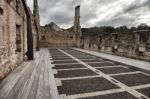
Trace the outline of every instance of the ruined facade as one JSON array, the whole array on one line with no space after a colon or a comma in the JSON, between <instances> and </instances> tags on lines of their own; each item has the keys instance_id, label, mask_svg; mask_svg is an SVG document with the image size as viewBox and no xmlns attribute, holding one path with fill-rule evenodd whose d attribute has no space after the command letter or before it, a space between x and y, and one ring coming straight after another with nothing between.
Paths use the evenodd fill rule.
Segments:
<instances>
[{"instance_id":1,"label":"ruined facade","mask_svg":"<svg viewBox=\"0 0 150 99\"><path fill-rule=\"evenodd\" d=\"M80 6L77 6L75 9L75 17L74 26L70 27L72 28L66 29L62 29L59 27L54 23L53 22L47 25L41 27L41 36L40 43L41 47L49 47L54 48L58 47L62 48L67 47L75 47L80 46L80 36L81 32L80 19Z\"/></svg>"},{"instance_id":2,"label":"ruined facade","mask_svg":"<svg viewBox=\"0 0 150 99\"><path fill-rule=\"evenodd\" d=\"M92 50L101 52L111 54L128 57L132 58L137 59L143 60L150 61L150 27L149 27L145 25L141 25L136 28L134 27L130 29L128 29L125 27L120 27L113 30L107 32L102 29L99 29L102 31L99 31L96 33L95 34L90 31L92 33L85 33L88 32L83 30L82 43L82 48ZM108 28L107 30L109 30Z\"/></svg>"},{"instance_id":3,"label":"ruined facade","mask_svg":"<svg viewBox=\"0 0 150 99\"><path fill-rule=\"evenodd\" d=\"M34 49L35 47L38 52L40 50L39 46L40 48L39 44L39 40L40 30L40 18L39 11L39 7L38 3L39 5L38 0L34 0L34 5L33 9L34 7L33 12L33 21L34 25L33 23L35 35L34 36L34 41L37 41L35 42L34 43Z\"/></svg>"},{"instance_id":4,"label":"ruined facade","mask_svg":"<svg viewBox=\"0 0 150 99\"><path fill-rule=\"evenodd\" d=\"M12 70L25 59L29 59L29 60L34 58L33 54L33 50L34 50L33 44L36 44L37 41L33 39L33 35L34 36L37 36L35 30L36 32L36 29L31 28L36 26L35 25L34 19L32 22L32 15L30 10L28 6L27 5L26 0L0 0L0 79L4 77L6 74ZM36 38L38 37L34 37Z\"/></svg>"}]
</instances>

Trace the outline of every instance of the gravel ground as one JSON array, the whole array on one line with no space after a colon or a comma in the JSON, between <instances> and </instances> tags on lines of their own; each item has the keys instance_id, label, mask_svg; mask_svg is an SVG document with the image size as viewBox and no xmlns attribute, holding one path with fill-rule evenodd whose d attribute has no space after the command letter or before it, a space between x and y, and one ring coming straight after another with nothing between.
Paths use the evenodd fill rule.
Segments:
<instances>
[{"instance_id":1,"label":"gravel ground","mask_svg":"<svg viewBox=\"0 0 150 99\"><path fill-rule=\"evenodd\" d=\"M113 66L114 64L107 62L103 62L105 63L88 63L90 66L97 67L109 66Z\"/></svg>"},{"instance_id":2,"label":"gravel ground","mask_svg":"<svg viewBox=\"0 0 150 99\"><path fill-rule=\"evenodd\" d=\"M121 93L116 93L103 95L91 97L84 98L80 98L81 99L139 99L135 97L130 94L131 93L125 92L119 92ZM78 98L78 99L79 99L79 98Z\"/></svg>"},{"instance_id":3,"label":"gravel ground","mask_svg":"<svg viewBox=\"0 0 150 99\"><path fill-rule=\"evenodd\" d=\"M52 56L52 58L56 58L63 57L70 57L66 55L61 55L59 56Z\"/></svg>"},{"instance_id":4,"label":"gravel ground","mask_svg":"<svg viewBox=\"0 0 150 99\"><path fill-rule=\"evenodd\" d=\"M146 88L136 90L138 91L150 98L150 87Z\"/></svg>"},{"instance_id":5,"label":"gravel ground","mask_svg":"<svg viewBox=\"0 0 150 99\"><path fill-rule=\"evenodd\" d=\"M97 58L90 57L86 57L80 56L82 57L75 57L82 60L83 59L95 59Z\"/></svg>"},{"instance_id":6,"label":"gravel ground","mask_svg":"<svg viewBox=\"0 0 150 99\"><path fill-rule=\"evenodd\" d=\"M113 74L122 73L129 72L133 72L134 70L121 67L113 67L111 68L101 68L97 69L99 70L106 74Z\"/></svg>"},{"instance_id":7,"label":"gravel ground","mask_svg":"<svg viewBox=\"0 0 150 99\"><path fill-rule=\"evenodd\" d=\"M51 63L56 64L70 63L79 63L77 61L73 60L68 60L66 61L55 61Z\"/></svg>"},{"instance_id":8,"label":"gravel ground","mask_svg":"<svg viewBox=\"0 0 150 99\"><path fill-rule=\"evenodd\" d=\"M58 57L52 57L53 59L64 58L71 58L68 56L62 56Z\"/></svg>"},{"instance_id":9,"label":"gravel ground","mask_svg":"<svg viewBox=\"0 0 150 99\"><path fill-rule=\"evenodd\" d=\"M70 70L58 71L58 74L55 75L55 77L63 78L74 77L87 76L98 75L96 73L88 69L83 69L85 70L80 69L82 70Z\"/></svg>"},{"instance_id":10,"label":"gravel ground","mask_svg":"<svg viewBox=\"0 0 150 99\"><path fill-rule=\"evenodd\" d=\"M56 66L52 69L63 69L76 68L86 68L84 65L80 64L71 64L69 65L54 65Z\"/></svg>"},{"instance_id":11,"label":"gravel ground","mask_svg":"<svg viewBox=\"0 0 150 99\"><path fill-rule=\"evenodd\" d=\"M53 56L60 55L65 55L65 54L61 52L56 52L58 53L49 53Z\"/></svg>"},{"instance_id":12,"label":"gravel ground","mask_svg":"<svg viewBox=\"0 0 150 99\"><path fill-rule=\"evenodd\" d=\"M57 57L59 58L54 58L51 60L66 60L71 59L73 58L67 57Z\"/></svg>"},{"instance_id":13,"label":"gravel ground","mask_svg":"<svg viewBox=\"0 0 150 99\"><path fill-rule=\"evenodd\" d=\"M138 74L129 74L125 75L111 76L114 78L125 84L129 86L135 86L139 85L150 84L150 76L145 75L141 73L136 73Z\"/></svg>"},{"instance_id":14,"label":"gravel ground","mask_svg":"<svg viewBox=\"0 0 150 99\"><path fill-rule=\"evenodd\" d=\"M92 60L81 60L84 62L102 62L102 60L94 59Z\"/></svg>"},{"instance_id":15,"label":"gravel ground","mask_svg":"<svg viewBox=\"0 0 150 99\"><path fill-rule=\"evenodd\" d=\"M55 55L57 54L53 55L50 56L54 57L59 57L66 56L68 55L62 54Z\"/></svg>"},{"instance_id":16,"label":"gravel ground","mask_svg":"<svg viewBox=\"0 0 150 99\"><path fill-rule=\"evenodd\" d=\"M76 80L66 80L62 81L62 86L58 87L59 94L73 95L76 94L88 93L93 92L101 91L113 89L117 89L120 88L110 82L104 78L100 77L97 77L95 78L80 79Z\"/></svg>"}]
</instances>

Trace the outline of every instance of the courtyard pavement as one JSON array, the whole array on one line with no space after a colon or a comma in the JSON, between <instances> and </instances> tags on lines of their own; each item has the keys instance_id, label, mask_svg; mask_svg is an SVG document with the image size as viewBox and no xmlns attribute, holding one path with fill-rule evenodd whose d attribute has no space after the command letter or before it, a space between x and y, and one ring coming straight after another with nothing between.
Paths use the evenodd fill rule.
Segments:
<instances>
[{"instance_id":1,"label":"courtyard pavement","mask_svg":"<svg viewBox=\"0 0 150 99\"><path fill-rule=\"evenodd\" d=\"M41 51L35 53L35 61L29 61L25 62L17 68L8 76L0 83L0 99L150 99L150 75L148 67L149 62L140 61L131 59L125 60L126 58L110 55L95 52L81 49L41 49ZM135 64L140 64L141 69L139 69L139 65ZM146 73L144 69L147 69Z\"/></svg>"},{"instance_id":2,"label":"courtyard pavement","mask_svg":"<svg viewBox=\"0 0 150 99\"><path fill-rule=\"evenodd\" d=\"M137 61L139 60L133 62L132 59L128 59L129 61L125 60L125 58L121 57L114 56L113 58L113 55L110 56L106 54L99 55L99 53L91 51L80 49L50 49L50 55L51 63L54 64L53 69L55 79L57 83L57 87L59 95L61 99L150 99L150 75L149 73L144 71L145 67L149 66L141 63L145 63L148 64L150 63L142 61ZM135 68L131 68L134 67L130 65L138 66L137 63L140 63L142 68L143 65L144 67L143 69Z\"/></svg>"}]
</instances>

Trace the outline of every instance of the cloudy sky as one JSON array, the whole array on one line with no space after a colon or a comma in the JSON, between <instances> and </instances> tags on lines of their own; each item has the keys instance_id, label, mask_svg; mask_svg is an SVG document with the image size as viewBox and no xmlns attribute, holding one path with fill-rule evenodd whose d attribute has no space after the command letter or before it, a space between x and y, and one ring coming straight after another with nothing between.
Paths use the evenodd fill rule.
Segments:
<instances>
[{"instance_id":1,"label":"cloudy sky","mask_svg":"<svg viewBox=\"0 0 150 99\"><path fill-rule=\"evenodd\" d=\"M58 25L63 28L67 28L72 26L74 21L74 7L79 4L81 5L81 26L84 27L103 26L108 25L118 27L116 26L126 25L130 27L139 25L141 23L145 23L149 25L150 25L150 0L39 0L40 11L41 21L41 25L44 25L49 23L52 22L56 23ZM28 4L31 8L32 10L33 1L31 0L27 0Z\"/></svg>"}]
</instances>

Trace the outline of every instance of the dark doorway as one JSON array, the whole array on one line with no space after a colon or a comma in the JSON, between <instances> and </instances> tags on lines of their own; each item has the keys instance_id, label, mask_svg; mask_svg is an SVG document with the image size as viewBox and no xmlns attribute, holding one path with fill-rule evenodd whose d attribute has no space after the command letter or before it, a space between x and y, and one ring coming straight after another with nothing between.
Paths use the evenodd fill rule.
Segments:
<instances>
[{"instance_id":1,"label":"dark doorway","mask_svg":"<svg viewBox=\"0 0 150 99\"><path fill-rule=\"evenodd\" d=\"M0 15L4 15L2 14L4 13L2 8L0 6Z\"/></svg>"},{"instance_id":2,"label":"dark doorway","mask_svg":"<svg viewBox=\"0 0 150 99\"><path fill-rule=\"evenodd\" d=\"M20 25L16 25L16 52L21 52L21 26Z\"/></svg>"}]
</instances>

